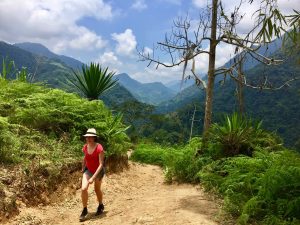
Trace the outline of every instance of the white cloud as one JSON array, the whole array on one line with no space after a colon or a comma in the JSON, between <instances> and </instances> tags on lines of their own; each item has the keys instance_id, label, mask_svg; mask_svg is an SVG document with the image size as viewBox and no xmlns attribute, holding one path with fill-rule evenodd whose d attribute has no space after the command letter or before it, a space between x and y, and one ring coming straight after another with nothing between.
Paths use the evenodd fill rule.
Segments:
<instances>
[{"instance_id":1,"label":"white cloud","mask_svg":"<svg viewBox=\"0 0 300 225\"><path fill-rule=\"evenodd\" d=\"M138 11L142 11L146 9L147 7L147 3L146 5L145 0L135 0L131 7L132 8Z\"/></svg>"},{"instance_id":2,"label":"white cloud","mask_svg":"<svg viewBox=\"0 0 300 225\"><path fill-rule=\"evenodd\" d=\"M136 38L131 29L127 29L122 33L118 33L120 34L114 33L112 35L112 39L116 41L117 42L116 51L118 54L123 55L133 55L131 54L135 51L137 44Z\"/></svg>"},{"instance_id":3,"label":"white cloud","mask_svg":"<svg viewBox=\"0 0 300 225\"><path fill-rule=\"evenodd\" d=\"M52 50L58 51L62 51L66 49L88 50L93 46L97 48L101 48L105 46L105 42L101 36L83 26L78 25L77 22L81 19L87 16L100 20L109 20L113 18L112 6L102 0L90 0L86 1L78 0L25 0L27 1L21 0L0 0L0 39L5 40L11 43L16 42L22 42L26 41L37 42L44 44Z\"/></svg>"},{"instance_id":4,"label":"white cloud","mask_svg":"<svg viewBox=\"0 0 300 225\"><path fill-rule=\"evenodd\" d=\"M110 51L108 52L104 52L104 54L100 56L98 61L105 66L120 65L122 65L122 63L114 53L115 52Z\"/></svg>"},{"instance_id":5,"label":"white cloud","mask_svg":"<svg viewBox=\"0 0 300 225\"><path fill-rule=\"evenodd\" d=\"M111 51L106 51L108 52L104 52L101 56L100 54L99 58L94 61L101 63L100 64L105 67L109 67L109 70L118 73L120 72L120 68L123 64L118 58L115 54L115 53Z\"/></svg>"},{"instance_id":6,"label":"white cloud","mask_svg":"<svg viewBox=\"0 0 300 225\"><path fill-rule=\"evenodd\" d=\"M70 41L69 46L74 49L93 50L96 48L96 49L100 49L106 46L106 41L103 40L101 36L99 36L95 33L87 30L88 29L82 28L83 31L84 29L82 36L76 38Z\"/></svg>"}]
</instances>

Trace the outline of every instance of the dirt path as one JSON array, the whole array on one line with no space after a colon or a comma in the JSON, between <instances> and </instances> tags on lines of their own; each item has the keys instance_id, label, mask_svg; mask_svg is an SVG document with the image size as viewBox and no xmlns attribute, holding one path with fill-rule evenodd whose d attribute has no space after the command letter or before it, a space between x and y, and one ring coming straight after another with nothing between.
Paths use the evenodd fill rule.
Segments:
<instances>
[{"instance_id":1,"label":"dirt path","mask_svg":"<svg viewBox=\"0 0 300 225\"><path fill-rule=\"evenodd\" d=\"M104 214L100 217L96 218L92 217L83 223L79 223L79 215L81 210L80 189L76 191L76 195L66 199L56 204L47 206L31 208L22 207L20 214L8 223L13 224L33 225L36 224L62 224L66 225L71 224L91 224L114 225L140 224L155 225L178 225L193 224L213 225L218 224L215 220L218 210L218 206L205 195L202 191L191 185L168 185L163 183L163 177L162 170L158 167L154 166L131 163L129 170L118 174L115 174L105 177L103 185L105 210ZM97 206L95 194L90 187L89 212L94 213Z\"/></svg>"}]
</instances>

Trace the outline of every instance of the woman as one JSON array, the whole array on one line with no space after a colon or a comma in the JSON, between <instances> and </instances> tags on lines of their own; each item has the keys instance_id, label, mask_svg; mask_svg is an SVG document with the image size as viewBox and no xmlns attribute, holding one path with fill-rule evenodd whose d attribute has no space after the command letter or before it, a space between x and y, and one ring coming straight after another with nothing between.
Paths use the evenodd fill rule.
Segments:
<instances>
[{"instance_id":1,"label":"woman","mask_svg":"<svg viewBox=\"0 0 300 225\"><path fill-rule=\"evenodd\" d=\"M82 200L83 210L80 216L80 221L84 221L88 213L87 207L88 199L88 188L90 184L94 183L94 188L97 198L99 204L95 215L97 216L101 214L104 210L104 206L102 201L103 199L103 194L101 190L101 183L105 172L104 165L104 152L103 148L101 144L97 143L97 134L95 128L89 128L84 136L86 140L86 144L84 146L82 150L84 153L84 158L82 164L82 170L83 174L82 179L82 191L81 196Z\"/></svg>"}]
</instances>

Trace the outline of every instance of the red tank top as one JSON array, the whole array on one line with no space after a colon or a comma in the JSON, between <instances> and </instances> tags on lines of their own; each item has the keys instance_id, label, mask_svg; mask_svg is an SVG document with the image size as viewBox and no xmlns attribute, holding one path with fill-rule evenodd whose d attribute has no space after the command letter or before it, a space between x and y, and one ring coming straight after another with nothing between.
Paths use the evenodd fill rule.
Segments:
<instances>
[{"instance_id":1,"label":"red tank top","mask_svg":"<svg viewBox=\"0 0 300 225\"><path fill-rule=\"evenodd\" d=\"M92 154L89 154L87 149L87 144L85 144L82 150L84 153L85 157L84 157L86 165L87 168L90 172L95 173L100 164L99 159L99 154L103 152L104 151L102 145L100 144L98 144Z\"/></svg>"}]
</instances>

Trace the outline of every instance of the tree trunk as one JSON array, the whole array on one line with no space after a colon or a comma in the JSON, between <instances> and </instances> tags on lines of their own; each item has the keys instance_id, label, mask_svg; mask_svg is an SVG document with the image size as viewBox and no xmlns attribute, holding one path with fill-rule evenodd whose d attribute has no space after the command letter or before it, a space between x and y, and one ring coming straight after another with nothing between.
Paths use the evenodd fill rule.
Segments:
<instances>
[{"instance_id":1,"label":"tree trunk","mask_svg":"<svg viewBox=\"0 0 300 225\"><path fill-rule=\"evenodd\" d=\"M218 0L212 0L212 5L211 26L211 34L210 39L211 37L210 43L209 58L208 79L207 87L206 92L205 114L204 123L204 136L205 138L207 132L211 125L212 117L212 111L213 93L215 77L215 64L216 50L217 42L216 38L217 26Z\"/></svg>"}]
</instances>

